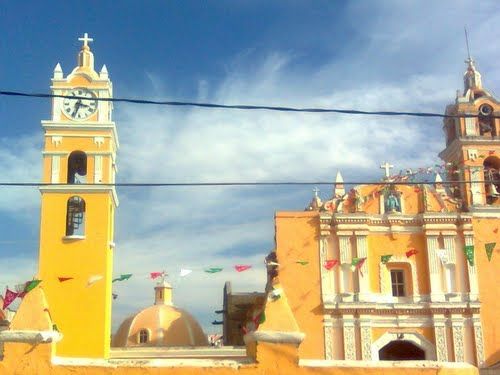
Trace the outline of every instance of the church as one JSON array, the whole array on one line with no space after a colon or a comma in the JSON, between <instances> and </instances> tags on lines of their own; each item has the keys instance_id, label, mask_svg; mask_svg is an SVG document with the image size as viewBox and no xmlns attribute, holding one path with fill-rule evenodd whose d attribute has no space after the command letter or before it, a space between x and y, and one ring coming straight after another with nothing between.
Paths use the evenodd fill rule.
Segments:
<instances>
[{"instance_id":1,"label":"church","mask_svg":"<svg viewBox=\"0 0 500 375\"><path fill-rule=\"evenodd\" d=\"M500 212L500 104L486 88L472 58L467 60L463 89L445 110L441 173L436 174L431 182L419 181L412 172L391 176L391 164L384 162L381 183L359 185L347 190L339 172L330 197L322 200L317 191L305 211L280 211L275 214L275 250L266 256L267 284L262 294L237 297L225 288L224 326L243 347L244 356L223 356L213 353L151 357L119 356L111 344L111 320L114 241L114 214L120 202L114 185L117 169L118 127L113 120L113 87L105 64L96 72L88 34L84 35L76 66L66 77L59 63L54 69L51 87L53 96L51 118L42 122L43 131L40 244L38 278L42 282L25 295L7 330L0 331L0 343L4 343L4 354L0 361L0 374L184 374L188 373L241 374L492 374L500 370L499 282ZM164 355L169 345L206 345L206 338L189 314L172 306L170 285L164 283L155 289L155 303L123 323L114 339L118 346L140 343L163 346ZM187 324L186 333L170 336L167 331L155 332L154 320L180 316Z\"/></svg>"}]
</instances>

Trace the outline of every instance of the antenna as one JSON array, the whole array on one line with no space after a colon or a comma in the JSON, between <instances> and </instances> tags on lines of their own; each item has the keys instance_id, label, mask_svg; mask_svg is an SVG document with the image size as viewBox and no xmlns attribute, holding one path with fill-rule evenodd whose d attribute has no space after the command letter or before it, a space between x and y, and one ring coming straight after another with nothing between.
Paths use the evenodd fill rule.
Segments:
<instances>
[{"instance_id":1,"label":"antenna","mask_svg":"<svg viewBox=\"0 0 500 375\"><path fill-rule=\"evenodd\" d=\"M464 26L465 36L467 51L468 56L468 60L471 61L470 51L469 44L468 34L466 26Z\"/></svg>"}]
</instances>

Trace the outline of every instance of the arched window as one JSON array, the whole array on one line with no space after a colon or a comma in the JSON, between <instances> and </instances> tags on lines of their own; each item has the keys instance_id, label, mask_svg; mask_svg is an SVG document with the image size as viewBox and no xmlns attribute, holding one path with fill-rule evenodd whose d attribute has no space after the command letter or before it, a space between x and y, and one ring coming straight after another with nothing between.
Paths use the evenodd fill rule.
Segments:
<instances>
[{"instance_id":1,"label":"arched window","mask_svg":"<svg viewBox=\"0 0 500 375\"><path fill-rule=\"evenodd\" d=\"M73 196L68 199L67 204L66 230L66 236L81 235L83 236L85 232L84 230L85 220L85 202L82 198L77 196Z\"/></svg>"},{"instance_id":2,"label":"arched window","mask_svg":"<svg viewBox=\"0 0 500 375\"><path fill-rule=\"evenodd\" d=\"M399 340L395 341L392 341L379 350L379 360L390 360L394 361L409 360L425 360L425 351L420 348L412 342L404 340Z\"/></svg>"},{"instance_id":3,"label":"arched window","mask_svg":"<svg viewBox=\"0 0 500 375\"><path fill-rule=\"evenodd\" d=\"M67 184L73 184L86 183L87 167L87 155L82 151L74 151L69 155L68 162L68 167Z\"/></svg>"},{"instance_id":4,"label":"arched window","mask_svg":"<svg viewBox=\"0 0 500 375\"><path fill-rule=\"evenodd\" d=\"M147 329L141 329L139 332L139 344L143 344L148 342L149 340L149 333Z\"/></svg>"},{"instance_id":5,"label":"arched window","mask_svg":"<svg viewBox=\"0 0 500 375\"><path fill-rule=\"evenodd\" d=\"M495 119L492 115L493 115L493 109L489 104L484 104L479 107L479 119L478 119L480 135L483 136L496 136Z\"/></svg>"},{"instance_id":6,"label":"arched window","mask_svg":"<svg viewBox=\"0 0 500 375\"><path fill-rule=\"evenodd\" d=\"M485 189L487 201L488 204L492 204L499 199L500 195L500 159L495 156L490 156L485 159L483 164L484 168L484 173Z\"/></svg>"}]
</instances>

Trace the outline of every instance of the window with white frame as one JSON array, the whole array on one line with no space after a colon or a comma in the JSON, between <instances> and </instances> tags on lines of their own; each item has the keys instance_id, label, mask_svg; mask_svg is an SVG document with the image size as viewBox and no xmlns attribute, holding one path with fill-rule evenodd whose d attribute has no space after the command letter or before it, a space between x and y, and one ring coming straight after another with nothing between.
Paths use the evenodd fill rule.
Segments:
<instances>
[{"instance_id":1,"label":"window with white frame","mask_svg":"<svg viewBox=\"0 0 500 375\"><path fill-rule=\"evenodd\" d=\"M404 270L400 269L393 269L390 271L391 277L392 295L395 297L402 297L406 296L405 285L404 274Z\"/></svg>"}]
</instances>

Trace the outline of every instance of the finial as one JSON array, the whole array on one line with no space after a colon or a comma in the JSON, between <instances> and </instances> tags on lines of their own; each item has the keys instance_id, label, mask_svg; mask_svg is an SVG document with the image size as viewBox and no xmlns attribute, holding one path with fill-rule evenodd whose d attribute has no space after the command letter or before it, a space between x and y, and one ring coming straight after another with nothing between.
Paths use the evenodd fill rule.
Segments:
<instances>
[{"instance_id":1,"label":"finial","mask_svg":"<svg viewBox=\"0 0 500 375\"><path fill-rule=\"evenodd\" d=\"M343 196L345 195L344 182L343 178L340 172L341 171L337 171L335 182L334 193L334 197Z\"/></svg>"},{"instance_id":2,"label":"finial","mask_svg":"<svg viewBox=\"0 0 500 375\"><path fill-rule=\"evenodd\" d=\"M53 74L54 72L53 77L55 79L62 79L63 77L63 72L60 63L57 63L57 64L54 69Z\"/></svg>"},{"instance_id":3,"label":"finial","mask_svg":"<svg viewBox=\"0 0 500 375\"><path fill-rule=\"evenodd\" d=\"M380 166L380 169L385 169L385 177L387 180L390 176L390 169L393 168L394 168L394 166L387 162L383 162L385 163Z\"/></svg>"},{"instance_id":4,"label":"finial","mask_svg":"<svg viewBox=\"0 0 500 375\"><path fill-rule=\"evenodd\" d=\"M84 36L77 39L80 41L84 41L83 42L82 50L83 49L89 48L88 43L89 42L93 42L93 38L89 38L88 35L88 33L84 33Z\"/></svg>"}]
</instances>

